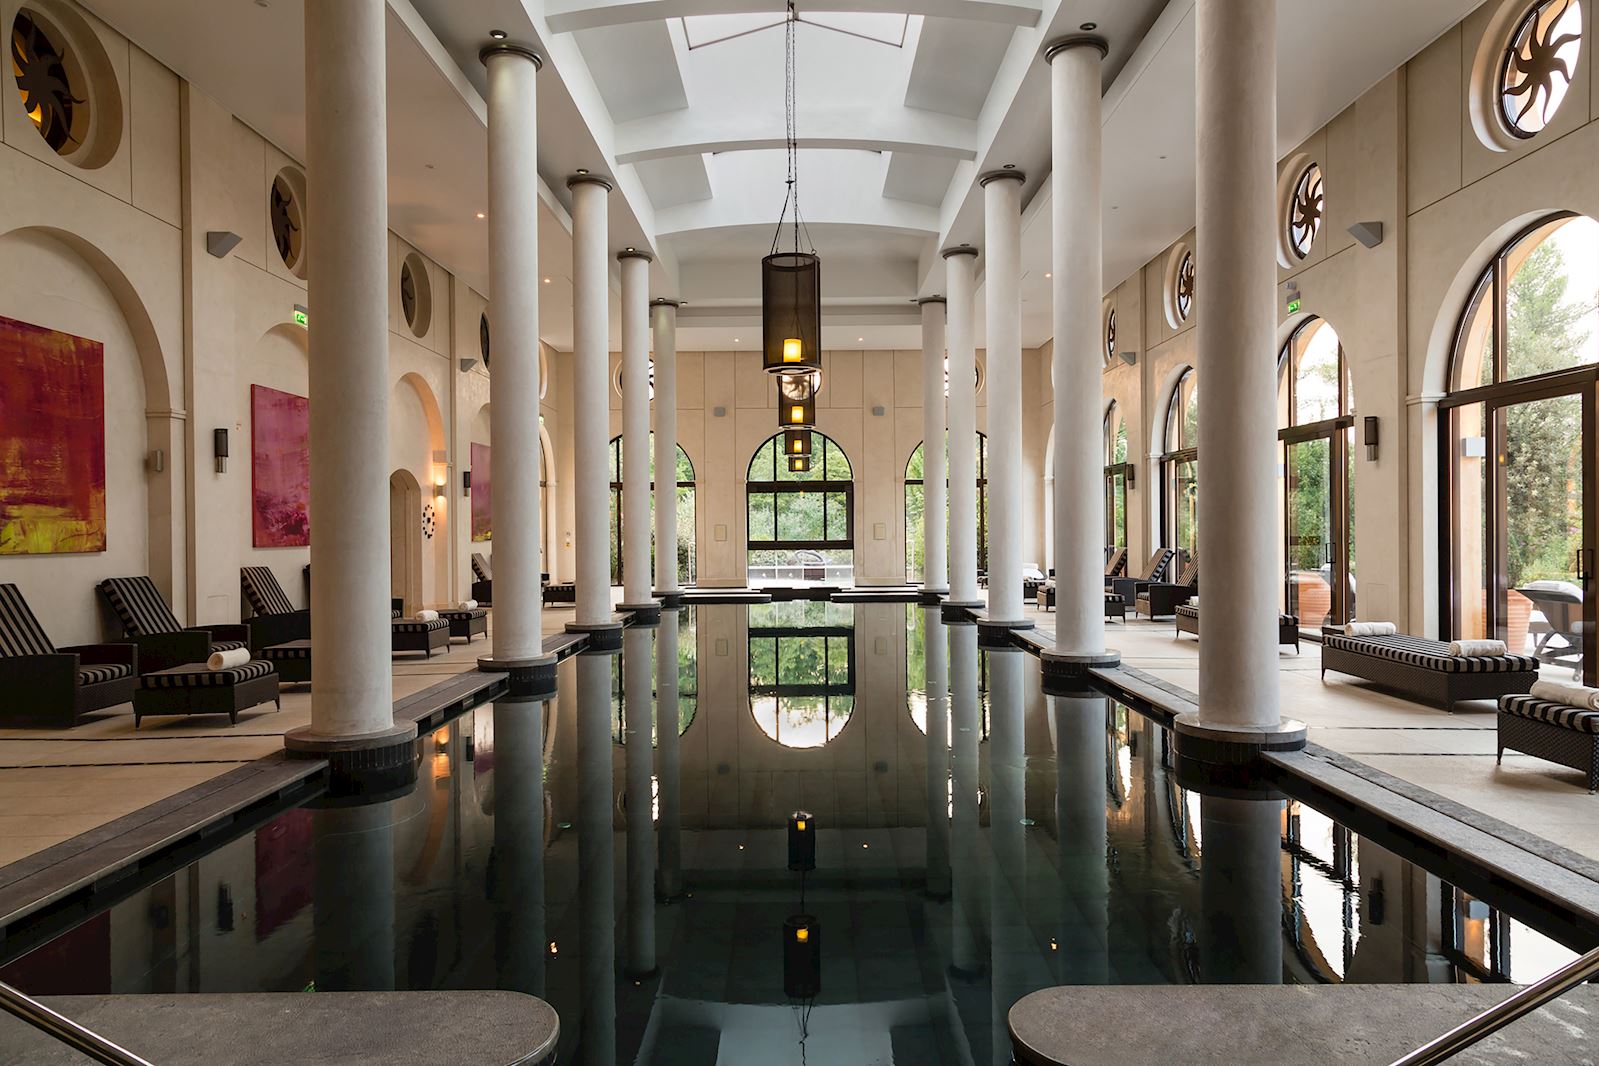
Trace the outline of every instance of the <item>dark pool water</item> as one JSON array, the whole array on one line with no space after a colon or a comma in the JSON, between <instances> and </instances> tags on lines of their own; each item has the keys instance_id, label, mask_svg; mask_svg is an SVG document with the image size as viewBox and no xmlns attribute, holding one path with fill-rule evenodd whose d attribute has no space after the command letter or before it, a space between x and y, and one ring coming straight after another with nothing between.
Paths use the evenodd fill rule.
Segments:
<instances>
[{"instance_id":1,"label":"dark pool water","mask_svg":"<svg viewBox=\"0 0 1599 1066\"><path fill-rule=\"evenodd\" d=\"M1573 956L1565 947L1294 800L1214 799L1178 787L1164 730L1110 699L1045 697L1034 658L1020 651L979 652L973 627L940 625L936 612L897 604L691 608L659 630L629 629L622 655L582 655L563 664L556 700L486 704L422 739L418 787L404 798L360 809L316 803L289 811L0 970L31 993L379 989L517 989L548 998L562 1017L561 1061L592 1064L1008 1063L1005 1011L1027 992L1062 983L1530 981ZM789 815L798 810L815 829L815 870L789 870ZM805 915L807 949L792 946L796 915Z\"/></svg>"}]
</instances>

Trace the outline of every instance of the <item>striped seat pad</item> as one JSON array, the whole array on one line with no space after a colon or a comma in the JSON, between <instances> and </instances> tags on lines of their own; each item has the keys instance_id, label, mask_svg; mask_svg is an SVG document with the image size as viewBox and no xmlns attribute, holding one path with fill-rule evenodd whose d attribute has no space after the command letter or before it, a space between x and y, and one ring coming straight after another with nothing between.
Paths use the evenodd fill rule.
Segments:
<instances>
[{"instance_id":1,"label":"striped seat pad","mask_svg":"<svg viewBox=\"0 0 1599 1066\"><path fill-rule=\"evenodd\" d=\"M1323 647L1361 654L1446 673L1536 672L1540 664L1535 657L1523 655L1485 656L1449 656L1447 643L1406 635L1375 637L1352 637L1339 633L1330 633L1324 630Z\"/></svg>"},{"instance_id":2,"label":"striped seat pad","mask_svg":"<svg viewBox=\"0 0 1599 1066\"><path fill-rule=\"evenodd\" d=\"M252 611L257 615L294 614L294 608L271 570L264 566L241 567L241 587Z\"/></svg>"},{"instance_id":3,"label":"striped seat pad","mask_svg":"<svg viewBox=\"0 0 1599 1066\"><path fill-rule=\"evenodd\" d=\"M1105 593L1105 602L1111 605L1124 604L1124 599L1120 594L1112 593Z\"/></svg>"},{"instance_id":4,"label":"striped seat pad","mask_svg":"<svg viewBox=\"0 0 1599 1066\"><path fill-rule=\"evenodd\" d=\"M211 687L231 687L240 683L269 676L276 672L272 663L257 659L240 666L214 671L199 665L183 667L144 675L140 682L144 689Z\"/></svg>"},{"instance_id":5,"label":"striped seat pad","mask_svg":"<svg viewBox=\"0 0 1599 1066\"><path fill-rule=\"evenodd\" d=\"M297 660L309 660L311 656L312 641L306 640L298 640L264 647L260 653L262 659L270 661Z\"/></svg>"},{"instance_id":6,"label":"striped seat pad","mask_svg":"<svg viewBox=\"0 0 1599 1066\"><path fill-rule=\"evenodd\" d=\"M214 641L210 643L210 649L213 654L226 651L247 649L248 645L244 642L238 641Z\"/></svg>"},{"instance_id":7,"label":"striped seat pad","mask_svg":"<svg viewBox=\"0 0 1599 1066\"><path fill-rule=\"evenodd\" d=\"M450 619L473 619L487 616L487 609L481 607L469 610L459 609L442 609L438 612L441 618Z\"/></svg>"},{"instance_id":8,"label":"striped seat pad","mask_svg":"<svg viewBox=\"0 0 1599 1066\"><path fill-rule=\"evenodd\" d=\"M103 683L132 676L133 672L132 667L127 664L98 664L79 667L77 671L78 685L83 686Z\"/></svg>"},{"instance_id":9,"label":"striped seat pad","mask_svg":"<svg viewBox=\"0 0 1599 1066\"><path fill-rule=\"evenodd\" d=\"M414 619L399 619L392 622L394 629L399 632L416 633L443 629L447 629L449 623L442 617L428 621L422 621Z\"/></svg>"},{"instance_id":10,"label":"striped seat pad","mask_svg":"<svg viewBox=\"0 0 1599 1066\"><path fill-rule=\"evenodd\" d=\"M1502 695L1499 700L1499 708L1502 713L1535 720L1583 733L1599 735L1599 711L1543 700L1528 694Z\"/></svg>"},{"instance_id":11,"label":"striped seat pad","mask_svg":"<svg viewBox=\"0 0 1599 1066\"><path fill-rule=\"evenodd\" d=\"M1180 604L1175 609L1176 615L1184 618L1195 619L1199 618L1199 610L1197 606L1186 604Z\"/></svg>"}]
</instances>

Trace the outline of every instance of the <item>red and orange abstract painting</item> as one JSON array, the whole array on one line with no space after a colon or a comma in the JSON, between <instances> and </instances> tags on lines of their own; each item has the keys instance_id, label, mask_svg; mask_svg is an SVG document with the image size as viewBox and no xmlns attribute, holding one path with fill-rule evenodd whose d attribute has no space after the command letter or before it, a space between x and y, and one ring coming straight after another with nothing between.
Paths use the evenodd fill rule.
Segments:
<instances>
[{"instance_id":1,"label":"red and orange abstract painting","mask_svg":"<svg viewBox=\"0 0 1599 1066\"><path fill-rule=\"evenodd\" d=\"M492 537L492 498L490 468L491 446L473 442L471 446L471 541L490 541Z\"/></svg>"},{"instance_id":2,"label":"red and orange abstract painting","mask_svg":"<svg viewBox=\"0 0 1599 1066\"><path fill-rule=\"evenodd\" d=\"M0 316L0 555L103 552L107 545L104 380L104 353L102 343Z\"/></svg>"},{"instance_id":3,"label":"red and orange abstract painting","mask_svg":"<svg viewBox=\"0 0 1599 1066\"><path fill-rule=\"evenodd\" d=\"M251 385L252 466L252 542L254 547L299 547L309 545L309 411L307 398L259 385Z\"/></svg>"}]
</instances>

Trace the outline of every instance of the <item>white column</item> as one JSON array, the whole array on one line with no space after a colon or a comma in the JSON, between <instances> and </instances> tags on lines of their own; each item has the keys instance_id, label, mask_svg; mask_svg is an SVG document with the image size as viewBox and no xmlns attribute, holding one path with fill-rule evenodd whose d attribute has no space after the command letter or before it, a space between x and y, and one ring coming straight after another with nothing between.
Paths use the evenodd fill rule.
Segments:
<instances>
[{"instance_id":1,"label":"white column","mask_svg":"<svg viewBox=\"0 0 1599 1066\"><path fill-rule=\"evenodd\" d=\"M1056 810L1059 881L1061 891L1056 979L1061 983L1102 985L1110 983L1109 953L1109 873L1106 861L1106 698L1099 695L1047 696L1052 709L1056 760Z\"/></svg>"},{"instance_id":2,"label":"white column","mask_svg":"<svg viewBox=\"0 0 1599 1066\"><path fill-rule=\"evenodd\" d=\"M495 765L493 835L497 874L492 881L495 971L499 987L539 996L545 993L546 957L546 904L544 847L544 705L543 701L503 699L493 703L492 714Z\"/></svg>"},{"instance_id":3,"label":"white column","mask_svg":"<svg viewBox=\"0 0 1599 1066\"><path fill-rule=\"evenodd\" d=\"M655 627L635 624L624 631L623 669L624 673L625 730L627 898L627 930L626 973L636 980L656 972L655 878L656 868L652 789L654 725L651 691Z\"/></svg>"},{"instance_id":4,"label":"white column","mask_svg":"<svg viewBox=\"0 0 1599 1066\"><path fill-rule=\"evenodd\" d=\"M315 524L310 553L314 576L311 595L313 700L309 730L295 731L311 741L385 735L393 730L391 660L388 467L389 418L387 168L385 70L385 6L382 0L305 0L306 89L308 101L336 102L336 106L306 107L308 214L317 220L317 239L307 243L309 271L308 302L317 315L309 336L310 447L312 456L310 508Z\"/></svg>"},{"instance_id":5,"label":"white column","mask_svg":"<svg viewBox=\"0 0 1599 1066\"><path fill-rule=\"evenodd\" d=\"M1197 278L1202 294L1196 307L1198 361L1203 378L1198 414L1202 484L1198 504L1206 625L1200 649L1200 724L1274 730L1280 723L1277 634L1279 578L1277 563L1275 294L1276 62L1276 0L1200 0L1197 11Z\"/></svg>"},{"instance_id":6,"label":"white column","mask_svg":"<svg viewBox=\"0 0 1599 1066\"><path fill-rule=\"evenodd\" d=\"M634 249L618 254L621 276L621 356L623 417L622 460L623 609L652 609L657 605L651 598L650 437L649 356L650 338L648 300L650 256Z\"/></svg>"},{"instance_id":7,"label":"white column","mask_svg":"<svg viewBox=\"0 0 1599 1066\"><path fill-rule=\"evenodd\" d=\"M984 193L986 257L985 275L988 435L987 474L989 512L986 525L989 547L987 623L1008 625L1024 622L1022 579L1022 500L1020 296L1020 202L1024 176L1017 170L1001 170L984 175L981 181Z\"/></svg>"},{"instance_id":8,"label":"white column","mask_svg":"<svg viewBox=\"0 0 1599 1066\"><path fill-rule=\"evenodd\" d=\"M490 291L495 313L495 357L490 388L491 477L494 488L495 533L493 562L496 585L493 638L494 660L502 663L535 658L543 655L540 524L539 344L538 187L536 135L536 75L542 64L538 56L522 47L500 42L481 51L488 78L489 240Z\"/></svg>"},{"instance_id":9,"label":"white column","mask_svg":"<svg viewBox=\"0 0 1599 1066\"><path fill-rule=\"evenodd\" d=\"M1234 798L1200 794L1200 821L1204 850L1200 866L1201 925L1199 947L1202 980L1207 983L1250 984L1281 984L1283 980L1283 940L1281 924L1283 800Z\"/></svg>"},{"instance_id":10,"label":"white column","mask_svg":"<svg viewBox=\"0 0 1599 1066\"><path fill-rule=\"evenodd\" d=\"M611 185L592 175L578 175L567 182L572 193L574 318L573 327L575 552L576 615L572 630L606 629L613 626L609 571L609 504L607 371L608 367L608 301L607 198Z\"/></svg>"},{"instance_id":11,"label":"white column","mask_svg":"<svg viewBox=\"0 0 1599 1066\"><path fill-rule=\"evenodd\" d=\"M977 537L975 376L976 370L973 331L975 249L964 246L946 250L947 342L949 366L948 420L949 456L948 462L949 490L948 571L951 589L949 602L967 606L980 606L977 583Z\"/></svg>"},{"instance_id":12,"label":"white column","mask_svg":"<svg viewBox=\"0 0 1599 1066\"><path fill-rule=\"evenodd\" d=\"M1101 192L1101 65L1107 47L1101 38L1073 37L1051 43L1044 53L1051 67L1052 98L1053 448L1053 498L1045 506L1052 510L1056 580L1056 654L1099 658L1104 653L1103 562L1104 521L1100 309L1103 292Z\"/></svg>"},{"instance_id":13,"label":"white column","mask_svg":"<svg viewBox=\"0 0 1599 1066\"><path fill-rule=\"evenodd\" d=\"M923 452L924 456L923 477L923 592L943 594L949 592L947 540L948 527L945 368L946 346L946 300L936 296L920 300L923 353ZM908 537L916 534L907 530Z\"/></svg>"},{"instance_id":14,"label":"white column","mask_svg":"<svg viewBox=\"0 0 1599 1066\"><path fill-rule=\"evenodd\" d=\"M679 592L677 561L677 486L676 467L677 431L676 326L678 302L658 298L651 302L655 375L654 425L655 507L655 591L658 596L674 599Z\"/></svg>"}]
</instances>

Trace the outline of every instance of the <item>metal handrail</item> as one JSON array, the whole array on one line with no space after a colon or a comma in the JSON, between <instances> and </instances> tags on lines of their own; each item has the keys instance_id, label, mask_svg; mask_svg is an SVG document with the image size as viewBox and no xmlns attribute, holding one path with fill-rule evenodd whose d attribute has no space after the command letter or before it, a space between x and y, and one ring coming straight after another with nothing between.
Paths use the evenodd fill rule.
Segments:
<instances>
[{"instance_id":1,"label":"metal handrail","mask_svg":"<svg viewBox=\"0 0 1599 1066\"><path fill-rule=\"evenodd\" d=\"M149 1061L134 1054L42 1004L9 984L0 981L0 1009L7 1012L94 1060L107 1066L154 1066Z\"/></svg>"},{"instance_id":2,"label":"metal handrail","mask_svg":"<svg viewBox=\"0 0 1599 1066\"><path fill-rule=\"evenodd\" d=\"M1390 1066L1430 1066L1444 1061L1591 978L1599 975L1599 948L1595 948L1536 982L1519 990L1511 996L1416 1050L1394 1061Z\"/></svg>"}]
</instances>

